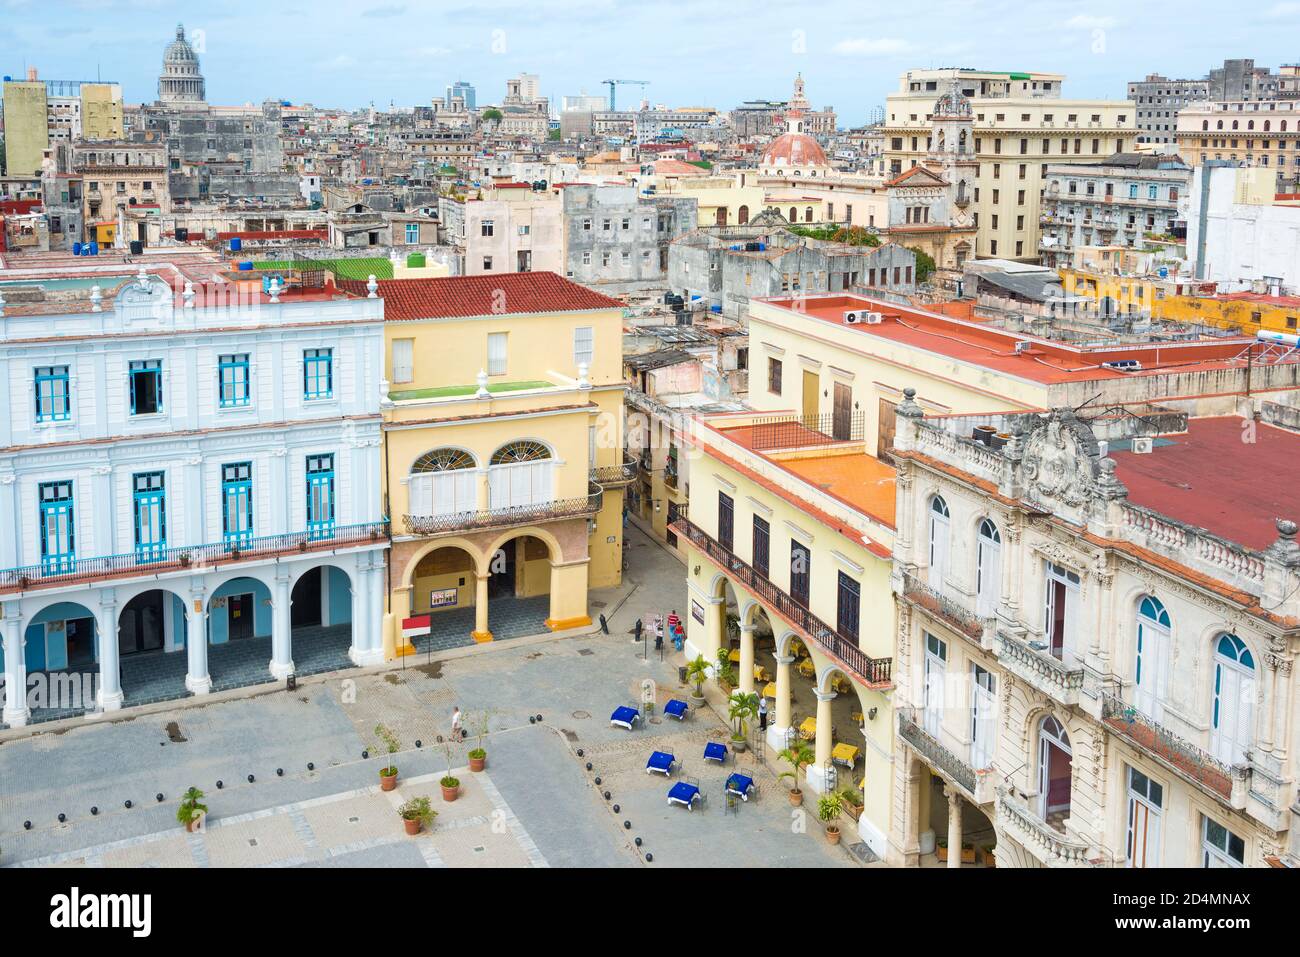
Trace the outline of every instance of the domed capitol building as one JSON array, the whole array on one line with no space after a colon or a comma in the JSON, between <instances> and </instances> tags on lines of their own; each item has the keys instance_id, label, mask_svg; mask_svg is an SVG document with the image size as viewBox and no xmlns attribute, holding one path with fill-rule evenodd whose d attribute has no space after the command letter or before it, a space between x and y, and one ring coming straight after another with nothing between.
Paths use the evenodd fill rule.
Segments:
<instances>
[{"instance_id":1,"label":"domed capitol building","mask_svg":"<svg viewBox=\"0 0 1300 957\"><path fill-rule=\"evenodd\" d=\"M177 24L175 39L164 49L163 68L158 80L158 95L160 103L175 106L206 103L205 82L199 66L199 59L193 47L186 38L183 24Z\"/></svg>"}]
</instances>

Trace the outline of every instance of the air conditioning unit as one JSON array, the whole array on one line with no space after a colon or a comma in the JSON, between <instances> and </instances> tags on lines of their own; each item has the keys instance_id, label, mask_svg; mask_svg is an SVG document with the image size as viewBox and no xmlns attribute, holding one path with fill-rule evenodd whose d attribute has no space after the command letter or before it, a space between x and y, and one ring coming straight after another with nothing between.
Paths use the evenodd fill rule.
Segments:
<instances>
[{"instance_id":1,"label":"air conditioning unit","mask_svg":"<svg viewBox=\"0 0 1300 957\"><path fill-rule=\"evenodd\" d=\"M844 313L843 317L845 325L861 324L864 320L865 312L858 310L849 310Z\"/></svg>"},{"instance_id":2,"label":"air conditioning unit","mask_svg":"<svg viewBox=\"0 0 1300 957\"><path fill-rule=\"evenodd\" d=\"M1103 362L1101 367L1122 371L1139 371L1143 368L1140 360L1130 359L1123 359Z\"/></svg>"},{"instance_id":3,"label":"air conditioning unit","mask_svg":"<svg viewBox=\"0 0 1300 957\"><path fill-rule=\"evenodd\" d=\"M1022 340L1015 343L1015 353L1020 354L1027 353L1032 349L1033 345L1030 341Z\"/></svg>"},{"instance_id":4,"label":"air conditioning unit","mask_svg":"<svg viewBox=\"0 0 1300 957\"><path fill-rule=\"evenodd\" d=\"M1134 454L1151 454L1153 447L1153 437L1149 436L1135 436L1132 440L1132 450Z\"/></svg>"}]
</instances>

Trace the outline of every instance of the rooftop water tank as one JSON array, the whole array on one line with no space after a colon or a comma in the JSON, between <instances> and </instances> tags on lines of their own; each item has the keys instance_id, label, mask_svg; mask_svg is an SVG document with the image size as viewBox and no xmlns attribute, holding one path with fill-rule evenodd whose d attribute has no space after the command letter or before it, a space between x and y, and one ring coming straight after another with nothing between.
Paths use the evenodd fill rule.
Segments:
<instances>
[{"instance_id":1,"label":"rooftop water tank","mask_svg":"<svg viewBox=\"0 0 1300 957\"><path fill-rule=\"evenodd\" d=\"M412 253L407 256L406 264L408 268L418 269L426 267L426 257L424 253Z\"/></svg>"},{"instance_id":2,"label":"rooftop water tank","mask_svg":"<svg viewBox=\"0 0 1300 957\"><path fill-rule=\"evenodd\" d=\"M242 250L242 237L232 237L229 241L229 248L231 252L237 252Z\"/></svg>"},{"instance_id":3,"label":"rooftop water tank","mask_svg":"<svg viewBox=\"0 0 1300 957\"><path fill-rule=\"evenodd\" d=\"M242 261L237 264L237 271L252 271L254 267L252 261Z\"/></svg>"}]
</instances>

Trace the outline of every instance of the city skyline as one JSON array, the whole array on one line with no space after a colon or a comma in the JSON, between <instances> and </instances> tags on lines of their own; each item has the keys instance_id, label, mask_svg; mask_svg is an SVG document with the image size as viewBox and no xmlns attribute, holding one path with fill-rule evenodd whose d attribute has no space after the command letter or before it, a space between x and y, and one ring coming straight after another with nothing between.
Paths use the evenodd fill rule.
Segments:
<instances>
[{"instance_id":1,"label":"city skyline","mask_svg":"<svg viewBox=\"0 0 1300 957\"><path fill-rule=\"evenodd\" d=\"M26 0L4 0L0 45L8 54L0 70L17 78L33 65L43 79L107 79L121 83L126 103L153 102L160 57L178 22L184 22L200 57L210 102L231 105L273 98L349 109L427 104L458 79L475 85L480 105L501 101L507 76L535 72L555 106L564 95L603 94L608 76L650 80L645 96L653 103L729 109L748 99L786 99L792 74L803 72L814 107L834 106L844 126L864 124L907 69L951 66L1065 73L1067 97L1124 99L1126 83L1156 71L1170 77L1200 77L1227 57L1250 57L1271 68L1287 61L1284 24L1300 22L1300 2L1276 2L1241 15L1208 10L1187 27L1186 6L1163 1L1145 6L1140 21L1125 4L1101 1L1084 12L1067 3L1036 4L1037 20L1012 34L998 29L1016 10L1003 0L943 0L935 15L959 26L937 38L927 32L934 21L841 9L834 2L806 4L798 16L726 18L728 14L672 3L649 10L608 0L579 5L570 0L548 0L526 7L512 2L444 5L376 0L354 13L339 3L264 11L239 1L211 11L171 0L89 0L43 5ZM1155 54L1146 42L1147 22L1162 22L1189 35ZM747 59L764 63L761 74L742 66ZM665 43L632 41L662 34ZM337 28L345 15L353 21L345 32ZM564 37L575 37L581 49L569 48ZM689 37L684 47L670 46L678 37Z\"/></svg>"}]
</instances>

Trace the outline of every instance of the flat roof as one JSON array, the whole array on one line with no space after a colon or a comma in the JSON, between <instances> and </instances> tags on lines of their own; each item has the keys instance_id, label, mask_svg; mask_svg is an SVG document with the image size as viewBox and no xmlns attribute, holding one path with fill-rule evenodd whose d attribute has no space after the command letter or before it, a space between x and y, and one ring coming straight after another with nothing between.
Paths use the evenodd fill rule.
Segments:
<instances>
[{"instance_id":1,"label":"flat roof","mask_svg":"<svg viewBox=\"0 0 1300 957\"><path fill-rule=\"evenodd\" d=\"M874 340L887 340L920 351L940 355L1045 385L1233 367L1254 338L1244 337L1090 345L1069 344L1009 331L990 324L961 319L888 301L850 294L828 294L818 296L761 298L756 300L790 313L845 327L844 312L854 310L881 312L884 318L880 324L852 324L851 331L864 337L861 349L869 352ZM1137 359L1143 367L1140 371L1123 372L1101 366L1103 362ZM1017 342L1029 343L1023 352L1016 352Z\"/></svg>"},{"instance_id":2,"label":"flat roof","mask_svg":"<svg viewBox=\"0 0 1300 957\"><path fill-rule=\"evenodd\" d=\"M1150 453L1139 454L1126 450L1112 450L1109 454L1116 463L1116 475L1129 489L1129 501L1255 550L1265 549L1277 539L1276 518L1300 518L1300 510L1288 481L1300 460L1300 434L1236 416L1192 418L1185 434L1163 436ZM1252 427L1254 441L1246 441Z\"/></svg>"}]
</instances>

